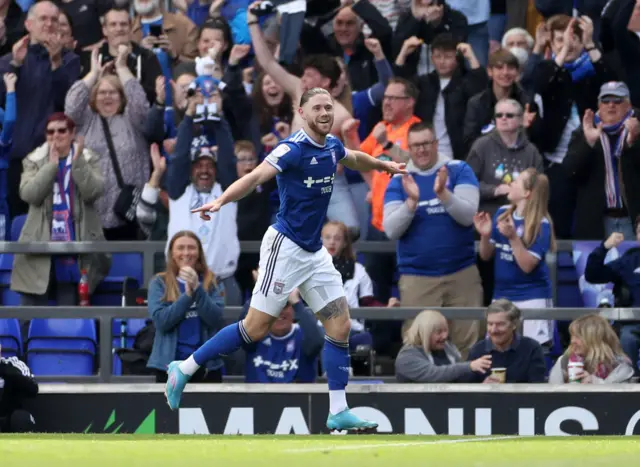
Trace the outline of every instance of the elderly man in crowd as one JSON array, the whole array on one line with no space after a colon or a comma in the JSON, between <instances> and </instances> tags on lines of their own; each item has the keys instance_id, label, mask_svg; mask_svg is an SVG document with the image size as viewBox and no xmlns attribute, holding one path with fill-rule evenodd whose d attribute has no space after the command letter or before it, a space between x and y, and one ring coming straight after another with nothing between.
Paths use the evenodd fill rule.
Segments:
<instances>
[{"instance_id":1,"label":"elderly man in crowd","mask_svg":"<svg viewBox=\"0 0 640 467\"><path fill-rule=\"evenodd\" d=\"M400 289L401 301L404 306L419 307L477 307L481 305L482 293L479 274L475 262L473 218L477 211L479 199L478 181L470 167L464 161L452 160L438 154L438 144L433 127L423 122L412 124L408 132L408 142L412 166L410 175L394 176L386 190L384 209L384 229L389 239L398 240L398 266L400 274ZM451 340L464 356L479 337L479 322L455 321L451 325Z\"/></svg>"},{"instance_id":2,"label":"elderly man in crowd","mask_svg":"<svg viewBox=\"0 0 640 467\"><path fill-rule=\"evenodd\" d=\"M486 310L487 328L487 337L474 345L470 351L467 360L471 362L486 355L491 357L491 370L484 373L474 373L469 376L469 382L486 383L545 383L546 366L542 346L534 339L522 336L517 331L520 324L521 310L508 300L500 299L492 303Z\"/></svg>"}]
</instances>

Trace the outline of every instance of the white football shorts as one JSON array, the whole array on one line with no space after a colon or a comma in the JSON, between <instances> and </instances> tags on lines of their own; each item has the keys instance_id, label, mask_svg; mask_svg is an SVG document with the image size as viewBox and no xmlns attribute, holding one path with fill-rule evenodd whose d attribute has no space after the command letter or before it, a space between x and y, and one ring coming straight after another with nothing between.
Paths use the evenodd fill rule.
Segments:
<instances>
[{"instance_id":1,"label":"white football shorts","mask_svg":"<svg viewBox=\"0 0 640 467\"><path fill-rule=\"evenodd\" d=\"M287 237L270 226L263 238L260 251L259 272L257 281L253 291L250 306L274 317L278 317L287 302L289 294L297 287L300 292L301 296L314 313L318 312L331 302L345 295L341 275L334 267L332 257L324 247L315 252L309 252L303 249Z\"/></svg>"}]
</instances>

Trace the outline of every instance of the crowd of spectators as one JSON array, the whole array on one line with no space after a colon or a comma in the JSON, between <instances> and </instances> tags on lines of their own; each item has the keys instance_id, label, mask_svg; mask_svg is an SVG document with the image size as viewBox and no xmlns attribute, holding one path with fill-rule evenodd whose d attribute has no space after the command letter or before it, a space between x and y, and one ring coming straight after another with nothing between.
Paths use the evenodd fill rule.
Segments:
<instances>
[{"instance_id":1,"label":"crowd of spectators","mask_svg":"<svg viewBox=\"0 0 640 467\"><path fill-rule=\"evenodd\" d=\"M303 91L317 86L329 90L335 99L334 133L347 147L406 164L411 175L391 177L384 173L358 173L339 165L322 239L344 281L350 306L465 307L489 306L485 320L448 320L432 310L410 322L353 321L350 346L372 345L378 353L396 357L397 377L403 381L495 381L487 370L506 367L507 382L542 382L551 367L544 361L554 343L554 322L520 320L520 309L553 307L546 253L556 252L556 239L605 240L587 273L595 281L624 282L633 297L638 266L633 252L622 264L603 266L605 253L623 240L636 240L640 207L640 125L634 105L640 105L640 0L275 0L268 2L238 0L47 0L0 0L0 123L0 240L9 240L12 220L27 215L18 241L167 241L166 258L149 287L149 310L157 333L148 367L161 372L168 362L190 352L221 327L223 306L242 306L252 292L259 257L240 251L240 241L260 241L279 208L276 182L264 184L243 200L225 206L207 222L190 211L218 197L232 182L253 170L279 141L301 130L301 120L294 110ZM246 377L252 381L312 380L307 368L316 365L322 331L295 292L270 335L246 351ZM76 256L16 255L10 284L26 305L77 304L77 282L85 269L92 292L109 271L110 255L93 254ZM583 382L627 381L637 369L639 340L630 324L621 345L610 325L593 317L572 323L568 351L551 370L551 381L567 381L567 361L584 360ZM397 241L397 254L358 254L352 246L357 239L381 242ZM222 362L212 362L198 380L220 380Z\"/></svg>"}]
</instances>

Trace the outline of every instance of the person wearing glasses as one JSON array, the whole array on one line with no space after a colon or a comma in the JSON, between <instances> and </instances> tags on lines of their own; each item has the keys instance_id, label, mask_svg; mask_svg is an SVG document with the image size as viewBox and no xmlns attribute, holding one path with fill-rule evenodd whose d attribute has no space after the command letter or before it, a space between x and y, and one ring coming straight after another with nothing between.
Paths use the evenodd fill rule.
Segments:
<instances>
[{"instance_id":1,"label":"person wearing glasses","mask_svg":"<svg viewBox=\"0 0 640 467\"><path fill-rule=\"evenodd\" d=\"M457 160L451 160L438 152L438 143L433 126L420 121L408 129L408 146L411 159L410 174L393 177L386 190L385 197L383 226L386 234L391 240L397 240L397 254L400 277L399 286L401 304L408 307L480 307L483 299L480 278L475 262L473 219L477 211L480 196L477 178L467 163ZM479 337L479 323L475 321L457 321L449 322L451 340L464 356Z\"/></svg>"},{"instance_id":2,"label":"person wearing glasses","mask_svg":"<svg viewBox=\"0 0 640 467\"><path fill-rule=\"evenodd\" d=\"M637 117L638 111L631 106L629 88L625 83L613 81L602 85L598 97L598 110L595 114L589 109L585 111L581 126L573 133L563 165L577 188L577 196L574 237L586 240L602 239L616 232L621 233L625 240L633 240L635 236L634 221L640 213L640 187L637 182L640 178L640 146L637 141L640 134L640 124Z\"/></svg>"},{"instance_id":3,"label":"person wearing glasses","mask_svg":"<svg viewBox=\"0 0 640 467\"><path fill-rule=\"evenodd\" d=\"M516 180L519 174L532 166L539 173L543 173L543 160L537 148L528 140L524 124L523 108L520 102L513 99L503 99L496 103L494 116L496 128L488 134L479 138L473 145L466 161L471 167L479 181L480 191L480 211L485 212L492 218L500 207L509 203L507 196L509 192L511 183ZM484 303L488 305L493 300L493 262L483 260L480 256L478 264L483 281Z\"/></svg>"},{"instance_id":4,"label":"person wearing glasses","mask_svg":"<svg viewBox=\"0 0 640 467\"><path fill-rule=\"evenodd\" d=\"M30 207L18 241L26 243L41 241L46 242L101 241L105 240L99 215L94 204L104 191L105 181L100 165L100 155L84 146L83 138L75 138L75 124L70 117L62 113L55 113L49 117L46 126L46 142L27 156L23 162L23 172L20 182L20 196ZM87 270L90 293L109 272L110 262L108 255L96 254L72 256L30 255L15 254L11 279L11 289L21 294L21 306L47 306L50 298L54 299L59 306L77 306L77 287L81 270Z\"/></svg>"}]
</instances>

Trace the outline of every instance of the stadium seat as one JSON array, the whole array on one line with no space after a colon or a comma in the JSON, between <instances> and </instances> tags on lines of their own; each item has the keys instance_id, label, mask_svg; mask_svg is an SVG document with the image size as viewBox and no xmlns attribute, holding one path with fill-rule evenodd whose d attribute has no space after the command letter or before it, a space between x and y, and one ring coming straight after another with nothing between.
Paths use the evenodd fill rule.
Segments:
<instances>
[{"instance_id":1,"label":"stadium seat","mask_svg":"<svg viewBox=\"0 0 640 467\"><path fill-rule=\"evenodd\" d=\"M94 374L95 366L95 357L97 349L97 337L95 324L94 320L74 319L33 319L30 324L27 342L27 363L35 375L46 376L81 376Z\"/></svg>"},{"instance_id":2,"label":"stadium seat","mask_svg":"<svg viewBox=\"0 0 640 467\"><path fill-rule=\"evenodd\" d=\"M124 283L133 281L139 288L143 283L143 266L142 255L137 253L125 253L121 254L112 254L112 266L107 276L98 286L91 299L93 305L102 306L122 306L122 301L123 287Z\"/></svg>"},{"instance_id":3,"label":"stadium seat","mask_svg":"<svg viewBox=\"0 0 640 467\"><path fill-rule=\"evenodd\" d=\"M146 319L114 319L112 322L112 338L113 360L113 369L112 373L115 375L122 375L122 362L119 356L115 354L115 349L124 348L133 348L136 334L146 325ZM124 328L122 327L123 321L125 324Z\"/></svg>"},{"instance_id":4,"label":"stadium seat","mask_svg":"<svg viewBox=\"0 0 640 467\"><path fill-rule=\"evenodd\" d=\"M19 238L27 217L27 215L20 215L13 218L11 223L10 240L13 241L18 241Z\"/></svg>"},{"instance_id":5,"label":"stadium seat","mask_svg":"<svg viewBox=\"0 0 640 467\"><path fill-rule=\"evenodd\" d=\"M21 357L23 352L22 339L19 320L14 318L10 318L8 319L0 319L0 339L1 355L4 357L16 356Z\"/></svg>"},{"instance_id":6,"label":"stadium seat","mask_svg":"<svg viewBox=\"0 0 640 467\"><path fill-rule=\"evenodd\" d=\"M11 274L13 265L13 254L5 253L0 255L0 284L1 304L5 306L20 306L20 297L19 293L15 292L10 289Z\"/></svg>"}]
</instances>

